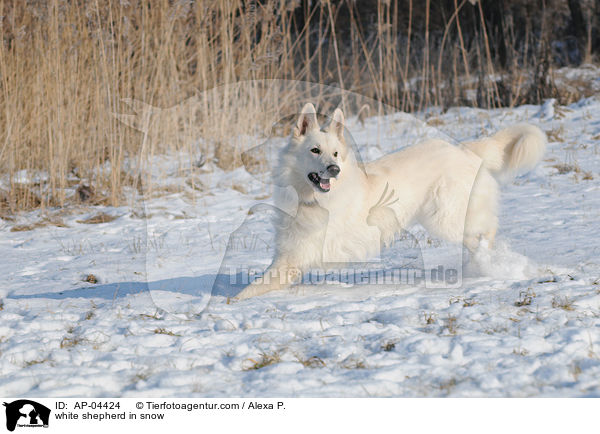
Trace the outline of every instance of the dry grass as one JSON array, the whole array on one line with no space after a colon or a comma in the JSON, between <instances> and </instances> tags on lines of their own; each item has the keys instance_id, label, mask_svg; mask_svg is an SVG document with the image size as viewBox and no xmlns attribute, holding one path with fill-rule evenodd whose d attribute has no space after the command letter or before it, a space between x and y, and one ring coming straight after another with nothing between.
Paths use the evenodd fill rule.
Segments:
<instances>
[{"instance_id":1,"label":"dry grass","mask_svg":"<svg viewBox=\"0 0 600 434\"><path fill-rule=\"evenodd\" d=\"M572 311L575 309L574 304L574 300L573 300L566 296L565 297L555 296L552 300L552 307L555 308L559 308L568 311Z\"/></svg>"},{"instance_id":2,"label":"dry grass","mask_svg":"<svg viewBox=\"0 0 600 434\"><path fill-rule=\"evenodd\" d=\"M452 335L456 335L458 331L457 317L452 315L449 315L444 321L444 327L448 332L448 333Z\"/></svg>"},{"instance_id":3,"label":"dry grass","mask_svg":"<svg viewBox=\"0 0 600 434\"><path fill-rule=\"evenodd\" d=\"M529 352L528 350L521 347L516 347L518 348L514 348L512 353L515 355L522 356L526 356L530 353Z\"/></svg>"},{"instance_id":4,"label":"dry grass","mask_svg":"<svg viewBox=\"0 0 600 434\"><path fill-rule=\"evenodd\" d=\"M385 343L381 347L383 351L388 352L389 352L394 350L396 345L395 342L390 341Z\"/></svg>"},{"instance_id":5,"label":"dry grass","mask_svg":"<svg viewBox=\"0 0 600 434\"><path fill-rule=\"evenodd\" d=\"M592 173L588 171L585 171L584 170L582 179L585 180L594 180L593 175Z\"/></svg>"},{"instance_id":6,"label":"dry grass","mask_svg":"<svg viewBox=\"0 0 600 434\"><path fill-rule=\"evenodd\" d=\"M34 229L42 227L52 226L65 228L68 227L60 218L56 217L45 217L38 221L33 223L27 224L23 224L15 225L11 227L11 232L18 232L34 230Z\"/></svg>"},{"instance_id":7,"label":"dry grass","mask_svg":"<svg viewBox=\"0 0 600 434\"><path fill-rule=\"evenodd\" d=\"M161 313L158 309L154 314L150 315L150 314L143 313L139 315L141 318L146 319L162 320L164 319L161 315Z\"/></svg>"},{"instance_id":8,"label":"dry grass","mask_svg":"<svg viewBox=\"0 0 600 434\"><path fill-rule=\"evenodd\" d=\"M559 175L560 174L567 174L572 172L575 173L581 173L581 169L578 164L560 163L561 164L556 164L552 166L553 168L557 169Z\"/></svg>"},{"instance_id":9,"label":"dry grass","mask_svg":"<svg viewBox=\"0 0 600 434\"><path fill-rule=\"evenodd\" d=\"M281 357L279 353L275 351L271 353L261 353L259 359L257 360L250 358L246 360L252 363L250 365L243 368L244 371L257 370L262 368L268 366L281 362Z\"/></svg>"},{"instance_id":10,"label":"dry grass","mask_svg":"<svg viewBox=\"0 0 600 434\"><path fill-rule=\"evenodd\" d=\"M424 316L424 320L427 325L431 325L436 323L437 317L435 313L428 312L424 312L423 314Z\"/></svg>"},{"instance_id":11,"label":"dry grass","mask_svg":"<svg viewBox=\"0 0 600 434\"><path fill-rule=\"evenodd\" d=\"M344 369L352 370L357 369L366 369L368 368L364 360L360 358L354 356L350 356L341 362L340 367Z\"/></svg>"},{"instance_id":12,"label":"dry grass","mask_svg":"<svg viewBox=\"0 0 600 434\"><path fill-rule=\"evenodd\" d=\"M247 194L248 192L245 186L244 186L240 184L235 184L234 182L231 187L232 189L239 192L243 194Z\"/></svg>"},{"instance_id":13,"label":"dry grass","mask_svg":"<svg viewBox=\"0 0 600 434\"><path fill-rule=\"evenodd\" d=\"M513 304L517 307L521 307L528 306L532 304L533 300L536 296L535 292L530 288L526 291L521 291L519 294L519 299Z\"/></svg>"},{"instance_id":14,"label":"dry grass","mask_svg":"<svg viewBox=\"0 0 600 434\"><path fill-rule=\"evenodd\" d=\"M326 366L325 362L320 358L317 356L313 356L308 358L303 358L297 357L299 362L305 367L312 368L321 368Z\"/></svg>"},{"instance_id":15,"label":"dry grass","mask_svg":"<svg viewBox=\"0 0 600 434\"><path fill-rule=\"evenodd\" d=\"M86 224L98 224L110 222L115 220L119 217L100 212L86 219L81 220L77 220L77 223Z\"/></svg>"},{"instance_id":16,"label":"dry grass","mask_svg":"<svg viewBox=\"0 0 600 434\"><path fill-rule=\"evenodd\" d=\"M478 302L473 298L468 298L461 296L455 296L450 298L449 303L451 305L456 303L460 303L465 307L471 307L478 304Z\"/></svg>"},{"instance_id":17,"label":"dry grass","mask_svg":"<svg viewBox=\"0 0 600 434\"><path fill-rule=\"evenodd\" d=\"M84 277L83 281L93 284L97 284L99 281L97 277L93 274L88 274L88 275Z\"/></svg>"},{"instance_id":18,"label":"dry grass","mask_svg":"<svg viewBox=\"0 0 600 434\"><path fill-rule=\"evenodd\" d=\"M450 378L449 380L441 382L439 385L439 389L445 393L448 394L452 392L452 391L456 386L458 384L456 379L454 378Z\"/></svg>"},{"instance_id":19,"label":"dry grass","mask_svg":"<svg viewBox=\"0 0 600 434\"><path fill-rule=\"evenodd\" d=\"M549 141L552 142L557 142L559 143L564 141L564 127L561 125L560 127L554 128L546 132Z\"/></svg>"},{"instance_id":20,"label":"dry grass","mask_svg":"<svg viewBox=\"0 0 600 434\"><path fill-rule=\"evenodd\" d=\"M38 359L27 361L24 364L25 367L33 366L38 364L42 364L47 362L50 360L47 358L43 358L45 359Z\"/></svg>"},{"instance_id":21,"label":"dry grass","mask_svg":"<svg viewBox=\"0 0 600 434\"><path fill-rule=\"evenodd\" d=\"M72 336L66 336L61 340L60 347L61 349L74 347L84 342L84 339L78 336L74 336L70 335Z\"/></svg>"},{"instance_id":22,"label":"dry grass","mask_svg":"<svg viewBox=\"0 0 600 434\"><path fill-rule=\"evenodd\" d=\"M132 383L136 383L146 381L152 374L153 373L149 370L145 370L147 371L141 371L134 375L131 380Z\"/></svg>"},{"instance_id":23,"label":"dry grass","mask_svg":"<svg viewBox=\"0 0 600 434\"><path fill-rule=\"evenodd\" d=\"M161 2L99 0L90 2L59 0L17 2L0 0L1 41L0 46L0 171L4 188L0 193L0 216L19 211L78 203L122 205L130 194L152 194L154 187L149 171L154 156L165 153L181 155L180 171L193 179L208 160L227 171L242 164L241 152L253 143L243 137L266 135L277 121L296 112L304 101L311 100L324 112L341 104L348 114L377 115L387 106L406 111L465 104L486 107L509 106L550 97L562 98L553 81L544 41L553 30L548 24L562 12L549 6L532 14L509 13L529 19L523 35L510 18L502 21L500 29L490 25L486 16L492 6L465 1L448 3L381 0L361 3L352 0L304 2L213 0ZM570 90L567 100L581 94Z\"/></svg>"},{"instance_id":24,"label":"dry grass","mask_svg":"<svg viewBox=\"0 0 600 434\"><path fill-rule=\"evenodd\" d=\"M170 336L175 337L179 337L182 335L178 334L177 334L164 328L157 328L152 332L155 334L161 334Z\"/></svg>"}]
</instances>

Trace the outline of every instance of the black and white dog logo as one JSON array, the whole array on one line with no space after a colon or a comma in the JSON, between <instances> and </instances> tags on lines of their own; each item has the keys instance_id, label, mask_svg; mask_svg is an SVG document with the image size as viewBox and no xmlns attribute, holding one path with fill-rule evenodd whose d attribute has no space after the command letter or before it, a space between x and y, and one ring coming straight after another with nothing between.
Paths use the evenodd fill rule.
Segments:
<instances>
[{"instance_id":1,"label":"black and white dog logo","mask_svg":"<svg viewBox=\"0 0 600 434\"><path fill-rule=\"evenodd\" d=\"M51 410L48 408L34 401L24 399L2 404L6 407L6 426L9 431L14 431L16 427L48 427L50 414Z\"/></svg>"}]
</instances>

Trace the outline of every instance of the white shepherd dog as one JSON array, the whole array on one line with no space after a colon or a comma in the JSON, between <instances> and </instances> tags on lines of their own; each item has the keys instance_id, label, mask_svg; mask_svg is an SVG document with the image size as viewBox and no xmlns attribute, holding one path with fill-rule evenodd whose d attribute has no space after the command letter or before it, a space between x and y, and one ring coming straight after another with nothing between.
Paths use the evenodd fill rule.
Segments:
<instances>
[{"instance_id":1,"label":"white shepherd dog","mask_svg":"<svg viewBox=\"0 0 600 434\"><path fill-rule=\"evenodd\" d=\"M263 276L253 282L237 295L237 299L244 299L287 287L300 280L303 272L328 264L364 260L378 250L381 244L393 241L395 234L415 223L420 223L431 235L456 243L462 243L471 251L476 249L483 238L492 247L497 229L498 180L533 168L541 159L546 147L546 136L538 127L524 124L505 129L489 137L455 146L438 139L426 141L361 166L344 138L344 114L339 108L334 111L331 122L322 129L318 125L316 111L312 104L306 104L303 108L289 142L280 156L276 177L286 185L292 186L298 195L295 216L279 216L276 222L276 252L274 260Z\"/></svg>"}]
</instances>

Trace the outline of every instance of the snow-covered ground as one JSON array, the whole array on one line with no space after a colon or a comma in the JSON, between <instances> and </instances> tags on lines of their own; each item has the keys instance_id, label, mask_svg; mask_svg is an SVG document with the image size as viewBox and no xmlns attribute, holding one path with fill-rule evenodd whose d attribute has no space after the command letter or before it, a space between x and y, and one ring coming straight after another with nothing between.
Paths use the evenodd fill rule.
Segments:
<instances>
[{"instance_id":1,"label":"snow-covered ground","mask_svg":"<svg viewBox=\"0 0 600 434\"><path fill-rule=\"evenodd\" d=\"M451 289L412 284L373 284L334 282L304 285L241 302L227 302L234 292L212 287L222 264L266 267L272 255L270 217L256 204L270 203L273 188L241 168L229 173L210 167L194 181L200 193L157 194L146 202L120 208L96 207L57 211L66 227L47 225L21 232L10 229L41 219L39 212L23 215L13 222L0 220L0 396L582 396L600 396L600 100L591 97L569 107L531 106L498 110L459 108L425 116L427 124L412 123L402 114L368 118L364 126L351 118L348 127L365 161L408 145L421 136L446 135L458 141L471 139L523 120L539 124L550 136L550 146L541 166L503 187L498 244L494 252L478 251L476 270L471 259L460 287ZM413 240L400 240L382 255L383 267L416 265L421 254L434 258L448 250L416 227ZM81 223L101 211L118 218L98 225ZM165 178L185 186L185 178ZM160 166L169 170L170 160L165 157ZM83 282L91 274L98 283Z\"/></svg>"}]
</instances>

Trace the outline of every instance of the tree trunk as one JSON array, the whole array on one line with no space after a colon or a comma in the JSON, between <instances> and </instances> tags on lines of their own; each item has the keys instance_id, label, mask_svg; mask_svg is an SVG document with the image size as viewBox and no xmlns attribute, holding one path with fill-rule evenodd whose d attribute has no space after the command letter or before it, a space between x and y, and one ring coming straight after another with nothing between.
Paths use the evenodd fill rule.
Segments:
<instances>
[{"instance_id":1,"label":"tree trunk","mask_svg":"<svg viewBox=\"0 0 600 434\"><path fill-rule=\"evenodd\" d=\"M581 0L568 0L568 4L571 15L572 34L577 39L577 46L579 53L578 60L581 61L585 57L587 32L587 25L581 6Z\"/></svg>"}]
</instances>

